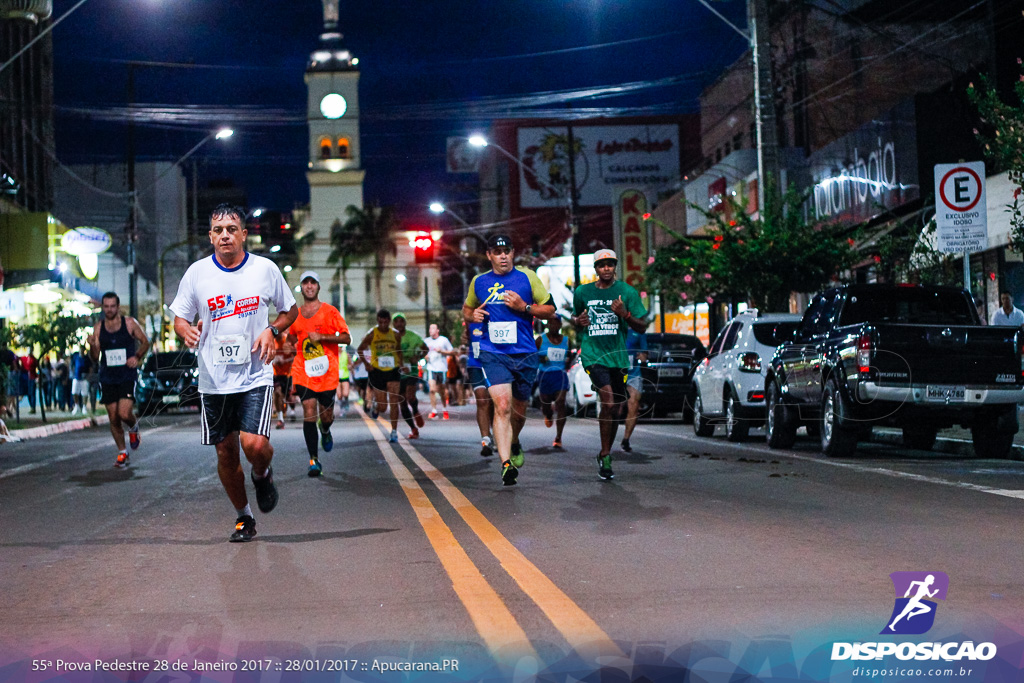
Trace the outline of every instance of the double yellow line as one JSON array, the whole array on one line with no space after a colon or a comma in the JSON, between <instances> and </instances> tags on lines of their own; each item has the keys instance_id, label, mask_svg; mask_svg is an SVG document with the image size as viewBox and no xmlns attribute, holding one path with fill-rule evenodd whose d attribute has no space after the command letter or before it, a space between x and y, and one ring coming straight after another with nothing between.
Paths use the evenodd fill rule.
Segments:
<instances>
[{"instance_id":1,"label":"double yellow line","mask_svg":"<svg viewBox=\"0 0 1024 683\"><path fill-rule=\"evenodd\" d=\"M468 556L410 471L387 443L385 428L362 416L394 476L398 481L479 634L492 654L504 657L532 656L539 659L528 637L507 606ZM521 589L540 609L562 635L574 651L592 661L599 657L624 657L623 653L595 622L507 539L454 485L403 437L398 443L417 467L425 474Z\"/></svg>"}]
</instances>

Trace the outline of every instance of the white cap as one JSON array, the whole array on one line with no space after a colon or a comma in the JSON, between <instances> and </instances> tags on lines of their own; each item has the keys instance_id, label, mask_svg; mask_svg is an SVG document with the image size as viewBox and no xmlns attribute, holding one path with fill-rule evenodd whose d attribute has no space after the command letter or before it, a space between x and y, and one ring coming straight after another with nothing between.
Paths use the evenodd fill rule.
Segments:
<instances>
[{"instance_id":1,"label":"white cap","mask_svg":"<svg viewBox=\"0 0 1024 683\"><path fill-rule=\"evenodd\" d=\"M300 285L306 278L311 278L319 284L320 284L320 280L318 274L314 271L309 270L303 272L300 277Z\"/></svg>"},{"instance_id":2,"label":"white cap","mask_svg":"<svg viewBox=\"0 0 1024 683\"><path fill-rule=\"evenodd\" d=\"M618 260L617 256L613 250L609 249L601 249L594 253L593 258L594 263L604 260Z\"/></svg>"}]
</instances>

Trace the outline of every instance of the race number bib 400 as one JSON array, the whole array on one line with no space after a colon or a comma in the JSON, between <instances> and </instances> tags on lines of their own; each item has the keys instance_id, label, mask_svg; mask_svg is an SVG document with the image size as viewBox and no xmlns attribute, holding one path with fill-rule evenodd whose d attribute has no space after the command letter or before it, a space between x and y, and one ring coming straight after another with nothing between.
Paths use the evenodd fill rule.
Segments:
<instances>
[{"instance_id":1,"label":"race number bib 400","mask_svg":"<svg viewBox=\"0 0 1024 683\"><path fill-rule=\"evenodd\" d=\"M106 363L107 367L117 367L126 365L127 358L126 349L124 348L117 349L109 349L105 351Z\"/></svg>"},{"instance_id":2,"label":"race number bib 400","mask_svg":"<svg viewBox=\"0 0 1024 683\"><path fill-rule=\"evenodd\" d=\"M552 347L547 348L547 358L549 362L564 362L566 353L565 349Z\"/></svg>"},{"instance_id":3,"label":"race number bib 400","mask_svg":"<svg viewBox=\"0 0 1024 683\"><path fill-rule=\"evenodd\" d=\"M377 358L377 364L380 369L390 370L395 368L395 358L392 356L381 356Z\"/></svg>"},{"instance_id":4,"label":"race number bib 400","mask_svg":"<svg viewBox=\"0 0 1024 683\"><path fill-rule=\"evenodd\" d=\"M307 376L311 378L325 375L329 368L329 362L327 356L321 356L316 358L310 359L304 361L304 368Z\"/></svg>"},{"instance_id":5,"label":"race number bib 400","mask_svg":"<svg viewBox=\"0 0 1024 683\"><path fill-rule=\"evenodd\" d=\"M517 324L514 320L504 322L491 322L488 327L490 341L494 344L515 344L517 341Z\"/></svg>"},{"instance_id":6,"label":"race number bib 400","mask_svg":"<svg viewBox=\"0 0 1024 683\"><path fill-rule=\"evenodd\" d=\"M238 365L250 363L251 351L246 338L244 334L235 334L233 335L221 335L212 337L213 347L213 362L217 365Z\"/></svg>"}]
</instances>

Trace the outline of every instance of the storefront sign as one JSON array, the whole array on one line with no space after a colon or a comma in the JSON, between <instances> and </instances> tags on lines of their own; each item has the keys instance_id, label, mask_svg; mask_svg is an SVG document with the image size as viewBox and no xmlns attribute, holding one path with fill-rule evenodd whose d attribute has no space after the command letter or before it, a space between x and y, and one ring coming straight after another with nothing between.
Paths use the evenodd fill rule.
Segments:
<instances>
[{"instance_id":1,"label":"storefront sign","mask_svg":"<svg viewBox=\"0 0 1024 683\"><path fill-rule=\"evenodd\" d=\"M643 192L636 190L627 190L617 193L616 207L615 236L616 250L619 257L620 272L622 280L638 289L642 287L649 254L647 228L643 215L649 212L647 199Z\"/></svg>"},{"instance_id":2,"label":"storefront sign","mask_svg":"<svg viewBox=\"0 0 1024 683\"><path fill-rule=\"evenodd\" d=\"M649 187L663 187L680 179L679 124L656 125L573 126L573 139L575 150L575 180L580 204L584 206L607 206L609 193L614 186ZM520 170L520 204L522 208L544 208L563 205L567 202L570 173L568 149L568 128L562 127L518 128L518 156L524 166Z\"/></svg>"},{"instance_id":3,"label":"storefront sign","mask_svg":"<svg viewBox=\"0 0 1024 683\"><path fill-rule=\"evenodd\" d=\"M107 251L111 245L111 235L103 229L88 227L78 227L64 233L61 238L61 248L64 252L76 256L88 254L98 254Z\"/></svg>"}]
</instances>

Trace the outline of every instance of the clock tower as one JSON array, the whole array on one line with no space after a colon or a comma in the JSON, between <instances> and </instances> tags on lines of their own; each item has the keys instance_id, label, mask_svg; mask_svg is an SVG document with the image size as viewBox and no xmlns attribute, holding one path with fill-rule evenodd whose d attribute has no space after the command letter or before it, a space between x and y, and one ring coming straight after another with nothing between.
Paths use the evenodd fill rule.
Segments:
<instances>
[{"instance_id":1,"label":"clock tower","mask_svg":"<svg viewBox=\"0 0 1024 683\"><path fill-rule=\"evenodd\" d=\"M307 178L310 186L310 215L307 228L317 233L318 241L329 236L331 225L337 220L344 222L346 206L353 205L362 208L365 171L361 167L359 130L358 61L342 44L342 35L338 30L339 0L323 0L324 27L318 49L312 53L305 73L308 95L307 117L309 134Z\"/></svg>"}]
</instances>

